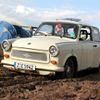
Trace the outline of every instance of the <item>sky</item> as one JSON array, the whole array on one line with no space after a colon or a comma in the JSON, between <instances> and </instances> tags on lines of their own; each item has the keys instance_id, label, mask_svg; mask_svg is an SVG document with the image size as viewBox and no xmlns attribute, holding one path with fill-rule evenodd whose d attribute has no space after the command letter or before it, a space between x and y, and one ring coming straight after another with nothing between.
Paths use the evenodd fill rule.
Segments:
<instances>
[{"instance_id":1,"label":"sky","mask_svg":"<svg viewBox=\"0 0 100 100\"><path fill-rule=\"evenodd\" d=\"M100 0L0 0L0 20L8 20L6 21L17 23L23 25L30 25L37 26L42 22L46 20L58 19L63 18L77 18L81 19L81 20L96 26L100 28Z\"/></svg>"}]
</instances>

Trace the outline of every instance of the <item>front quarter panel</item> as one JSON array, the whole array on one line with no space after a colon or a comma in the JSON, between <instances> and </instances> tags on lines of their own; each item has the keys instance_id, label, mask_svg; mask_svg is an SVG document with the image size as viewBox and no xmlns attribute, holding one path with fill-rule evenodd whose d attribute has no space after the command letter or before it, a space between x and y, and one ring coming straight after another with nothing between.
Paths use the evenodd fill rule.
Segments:
<instances>
[{"instance_id":1,"label":"front quarter panel","mask_svg":"<svg viewBox=\"0 0 100 100\"><path fill-rule=\"evenodd\" d=\"M74 43L71 42L69 43L64 43L58 44L59 52L58 59L59 57L59 64L60 66L64 66L68 58L72 56L77 57L75 58L79 61L77 62L79 66L80 62L80 50L77 42L72 42Z\"/></svg>"}]
</instances>

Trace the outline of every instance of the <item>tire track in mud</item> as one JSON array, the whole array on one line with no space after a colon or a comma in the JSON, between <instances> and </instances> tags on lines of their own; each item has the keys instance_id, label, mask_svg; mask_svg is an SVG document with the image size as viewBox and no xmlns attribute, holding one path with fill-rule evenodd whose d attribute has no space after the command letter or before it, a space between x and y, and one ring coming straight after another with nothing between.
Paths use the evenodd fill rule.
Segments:
<instances>
[{"instance_id":1,"label":"tire track in mud","mask_svg":"<svg viewBox=\"0 0 100 100\"><path fill-rule=\"evenodd\" d=\"M52 80L58 80L61 78L55 78L57 77L51 78L50 78L42 76L36 76L35 74L35 76L31 74L30 75L28 74L17 73L13 72L13 73L8 71L8 70L4 68L0 70L2 70L0 73L2 73L0 76L0 87L4 87L11 86L18 84L26 84L31 82L35 83L42 84L46 82L52 82ZM92 70L88 70L82 71L78 73L77 78L74 79L78 80L76 79L84 80L86 79L90 80L88 79L92 80L92 78L95 82L95 76L96 78L96 80L99 80L100 82L100 76L99 78L100 74L96 72L98 71L95 69ZM95 75L96 73L98 77L96 77Z\"/></svg>"},{"instance_id":2,"label":"tire track in mud","mask_svg":"<svg viewBox=\"0 0 100 100\"><path fill-rule=\"evenodd\" d=\"M27 74L24 74L10 73L8 70L2 69L3 72L1 72L2 74L0 76L0 100L6 100L9 93L9 95L13 95L17 93L20 94L26 92L24 91L29 91L38 90L42 87L40 86L46 83L44 82L48 83L50 80L49 81L47 77L40 76L36 76ZM6 99L4 99L5 97Z\"/></svg>"},{"instance_id":3,"label":"tire track in mud","mask_svg":"<svg viewBox=\"0 0 100 100\"><path fill-rule=\"evenodd\" d=\"M14 85L19 84L24 84L32 82L40 82L48 80L49 81L46 77L41 76L37 76L22 74L9 74L11 75L4 76L0 76L0 87L5 87Z\"/></svg>"},{"instance_id":4,"label":"tire track in mud","mask_svg":"<svg viewBox=\"0 0 100 100\"><path fill-rule=\"evenodd\" d=\"M88 88L86 91L85 85L89 84L91 88L91 84L92 84L95 91L97 91L98 94L100 89L100 74L93 70L88 70L78 73L79 76L77 78L67 79L56 79L56 78L52 80L53 79L48 79L47 77L41 76L37 76L26 74L24 74L12 73L5 69L2 69L1 73L0 74L0 100L12 100L17 98L19 100L32 100L34 99L30 99L34 96L32 95L36 96L34 97L35 99L33 100L37 100L37 99L35 98L40 98L38 100L42 100L40 99L47 98L43 100L49 99L48 96L48 94L52 95L50 97L52 98L54 94L54 96L56 99L55 95L57 95L58 97L65 98L67 97L75 99L73 98L76 98L78 96L77 91L79 91L80 95L84 96L83 94L87 91L88 93ZM62 88L63 89L65 89L65 87L67 92L63 92ZM59 92L61 91L62 96L60 96L59 97L60 93L57 92L59 91ZM55 90L56 91L59 95L55 94ZM44 94L45 96L45 92L47 96L43 97ZM93 91L92 88L91 91ZM87 82L89 81L90 83ZM62 100L64 100L63 98ZM62 90L59 90L60 89ZM68 94L65 94L66 93ZM39 97L38 96L39 94Z\"/></svg>"}]
</instances>

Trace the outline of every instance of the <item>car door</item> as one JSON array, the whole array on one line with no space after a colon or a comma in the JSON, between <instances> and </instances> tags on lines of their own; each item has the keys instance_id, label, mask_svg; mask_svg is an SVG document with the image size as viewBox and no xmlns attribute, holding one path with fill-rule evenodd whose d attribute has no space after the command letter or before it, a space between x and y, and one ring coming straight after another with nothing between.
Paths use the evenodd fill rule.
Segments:
<instances>
[{"instance_id":1,"label":"car door","mask_svg":"<svg viewBox=\"0 0 100 100\"><path fill-rule=\"evenodd\" d=\"M93 57L92 66L94 67L98 67L100 63L100 42L99 29L95 27L92 27L92 31L93 43Z\"/></svg>"},{"instance_id":2,"label":"car door","mask_svg":"<svg viewBox=\"0 0 100 100\"><path fill-rule=\"evenodd\" d=\"M93 56L93 45L91 41L90 42L88 41L80 41L80 48L81 46L80 54L81 58L80 56L81 62L79 63L81 63L80 67L82 68L80 69L85 69L92 66Z\"/></svg>"},{"instance_id":3,"label":"car door","mask_svg":"<svg viewBox=\"0 0 100 100\"><path fill-rule=\"evenodd\" d=\"M80 51L80 60L81 58L80 62L81 60L80 65L80 69L85 69L92 66L93 56L94 56L93 53L93 43L91 37L91 32L90 27L84 26L80 31L79 39Z\"/></svg>"}]
</instances>

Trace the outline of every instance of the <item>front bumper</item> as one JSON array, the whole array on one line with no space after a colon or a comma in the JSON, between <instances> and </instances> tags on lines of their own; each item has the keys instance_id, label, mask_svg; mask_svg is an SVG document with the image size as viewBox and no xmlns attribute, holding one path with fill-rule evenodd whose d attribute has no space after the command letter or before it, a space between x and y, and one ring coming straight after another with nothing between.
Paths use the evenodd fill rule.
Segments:
<instances>
[{"instance_id":1,"label":"front bumper","mask_svg":"<svg viewBox=\"0 0 100 100\"><path fill-rule=\"evenodd\" d=\"M64 68L62 67L60 67L56 65L54 65L50 63L42 63L30 62L15 60L7 60L9 59L5 60L6 59L2 60L1 62L3 65L3 67L5 67L11 70L22 72L32 71L35 72L40 75L48 75L52 73L59 72L65 71L64 70ZM14 64L14 62L16 62L28 64L35 65L35 67L36 65L35 70L31 70L21 69L15 69Z\"/></svg>"}]
</instances>

